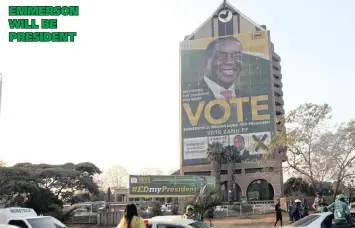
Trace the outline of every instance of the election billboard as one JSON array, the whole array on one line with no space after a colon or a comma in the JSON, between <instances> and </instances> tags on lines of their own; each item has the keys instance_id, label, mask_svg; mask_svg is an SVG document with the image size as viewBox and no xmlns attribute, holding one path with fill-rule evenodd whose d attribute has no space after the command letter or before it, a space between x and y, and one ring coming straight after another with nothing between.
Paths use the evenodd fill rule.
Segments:
<instances>
[{"instance_id":1,"label":"election billboard","mask_svg":"<svg viewBox=\"0 0 355 228\"><path fill-rule=\"evenodd\" d=\"M147 176L133 175L129 175L129 197L133 198L134 197L138 198L139 197L185 197L194 196L197 194L204 194L209 191L214 189L215 185L214 177L210 176L171 176L153 175Z\"/></svg>"},{"instance_id":2,"label":"election billboard","mask_svg":"<svg viewBox=\"0 0 355 228\"><path fill-rule=\"evenodd\" d=\"M180 88L181 114L180 118L181 130L181 141L182 165L209 164L206 152L209 144L216 142L232 146L238 155L238 162L258 162L267 151L267 145L271 139L271 135L275 130L274 100L273 93L273 83L271 71L269 34L267 30L252 33L237 34L233 36L217 37L193 40L187 40L180 43Z\"/></svg>"}]
</instances>

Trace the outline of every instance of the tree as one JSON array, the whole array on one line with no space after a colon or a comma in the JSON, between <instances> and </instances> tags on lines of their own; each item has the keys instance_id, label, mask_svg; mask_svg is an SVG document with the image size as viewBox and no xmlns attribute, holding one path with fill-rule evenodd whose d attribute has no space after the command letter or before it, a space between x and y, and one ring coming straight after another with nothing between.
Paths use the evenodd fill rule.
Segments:
<instances>
[{"instance_id":1,"label":"tree","mask_svg":"<svg viewBox=\"0 0 355 228\"><path fill-rule=\"evenodd\" d=\"M106 174L104 174L104 178L105 182L107 185L107 187L124 188L128 187L127 186L128 177L129 175L126 169L121 166L117 164L115 165L114 165L106 171Z\"/></svg>"},{"instance_id":2,"label":"tree","mask_svg":"<svg viewBox=\"0 0 355 228\"><path fill-rule=\"evenodd\" d=\"M201 220L202 220L203 222L205 213L210 209L211 209L221 204L223 200L219 192L221 188L210 191L203 195L197 194L195 196L191 201L187 202L184 208L186 208L186 205L193 205L196 213L198 213Z\"/></svg>"},{"instance_id":3,"label":"tree","mask_svg":"<svg viewBox=\"0 0 355 228\"><path fill-rule=\"evenodd\" d=\"M290 177L284 184L284 195L288 196L292 196L293 193L299 192L306 195L307 196L315 196L315 192L314 188L310 186L310 184L305 181L301 178L294 177Z\"/></svg>"},{"instance_id":4,"label":"tree","mask_svg":"<svg viewBox=\"0 0 355 228\"><path fill-rule=\"evenodd\" d=\"M152 175L163 175L163 171L161 169L157 168L141 168L139 173L141 173L139 174L145 176Z\"/></svg>"},{"instance_id":5,"label":"tree","mask_svg":"<svg viewBox=\"0 0 355 228\"><path fill-rule=\"evenodd\" d=\"M56 206L57 207L61 208L64 202L72 202L76 195L79 193L87 192L91 194L98 194L99 192L98 187L93 180L93 176L102 172L92 163L81 163L77 164L69 163L62 165L56 165L23 163L19 163L14 166L0 168L0 198L4 199L8 205L17 206L25 206L33 208L38 213L47 213L54 212Z\"/></svg>"},{"instance_id":6,"label":"tree","mask_svg":"<svg viewBox=\"0 0 355 228\"><path fill-rule=\"evenodd\" d=\"M214 172L215 182L215 186L217 190L218 194L220 194L221 190L221 171L222 165L226 160L226 151L224 147L221 143L217 142L213 142L213 143L208 145L207 152L207 156L211 164L211 168Z\"/></svg>"},{"instance_id":7,"label":"tree","mask_svg":"<svg viewBox=\"0 0 355 228\"><path fill-rule=\"evenodd\" d=\"M231 191L233 191L233 186L235 182L235 177L234 173L235 167L235 163L236 163L239 156L234 147L229 145L225 147L224 159L221 159L226 161L228 165L228 190ZM232 199L233 195L229 191L228 196L228 201L232 203Z\"/></svg>"},{"instance_id":8,"label":"tree","mask_svg":"<svg viewBox=\"0 0 355 228\"><path fill-rule=\"evenodd\" d=\"M158 201L154 202L152 204L152 214L153 218L154 216L158 216L162 215L162 206L160 202Z\"/></svg>"},{"instance_id":9,"label":"tree","mask_svg":"<svg viewBox=\"0 0 355 228\"><path fill-rule=\"evenodd\" d=\"M323 154L319 149L319 142L325 129L325 121L331 118L331 107L327 104L319 105L307 103L294 109L279 121L283 122L288 127L286 131L278 131L273 137L269 146L269 156L272 155L277 154L280 149L287 148L287 162L288 168L292 169L293 171L306 177L310 182L316 191L318 188L317 183L323 182L324 180L328 178L334 165L330 162L328 157Z\"/></svg>"},{"instance_id":10,"label":"tree","mask_svg":"<svg viewBox=\"0 0 355 228\"><path fill-rule=\"evenodd\" d=\"M0 167L5 167L6 166L6 162L2 160L0 160Z\"/></svg>"},{"instance_id":11,"label":"tree","mask_svg":"<svg viewBox=\"0 0 355 228\"><path fill-rule=\"evenodd\" d=\"M334 196L345 188L344 186L344 182L349 180L355 176L355 121L353 120L346 123L342 123L336 130L335 132L328 132L322 135L318 145L318 149L327 157L328 162L334 164L331 168L331 174L330 179L334 180Z\"/></svg>"}]
</instances>

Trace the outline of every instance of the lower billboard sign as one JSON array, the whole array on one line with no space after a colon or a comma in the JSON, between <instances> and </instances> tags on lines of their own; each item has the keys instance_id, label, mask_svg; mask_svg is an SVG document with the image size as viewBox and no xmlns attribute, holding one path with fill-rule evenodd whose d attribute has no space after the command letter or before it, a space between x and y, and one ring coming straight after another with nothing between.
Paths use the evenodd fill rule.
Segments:
<instances>
[{"instance_id":1,"label":"lower billboard sign","mask_svg":"<svg viewBox=\"0 0 355 228\"><path fill-rule=\"evenodd\" d=\"M214 176L168 176L152 175L148 176L130 175L129 178L129 198L148 197L185 197L194 196L198 194L204 194L209 191L214 189Z\"/></svg>"}]
</instances>

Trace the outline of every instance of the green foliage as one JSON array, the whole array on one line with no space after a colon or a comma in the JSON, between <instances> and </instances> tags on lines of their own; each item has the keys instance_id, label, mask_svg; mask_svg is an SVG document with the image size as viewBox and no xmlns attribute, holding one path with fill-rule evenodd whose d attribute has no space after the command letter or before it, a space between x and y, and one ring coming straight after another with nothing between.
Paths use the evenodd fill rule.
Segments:
<instances>
[{"instance_id":1,"label":"green foliage","mask_svg":"<svg viewBox=\"0 0 355 228\"><path fill-rule=\"evenodd\" d=\"M321 137L321 142L318 146L318 150L328 158L328 162L332 163L331 173L329 177L335 184L333 191L334 191L334 199L336 194L340 191L340 187L344 185L344 181L352 180L355 175L355 121L353 120L348 122L340 124L336 131L331 131L324 133Z\"/></svg>"},{"instance_id":2,"label":"green foliage","mask_svg":"<svg viewBox=\"0 0 355 228\"><path fill-rule=\"evenodd\" d=\"M63 210L63 208L58 206L54 205L51 213L47 213L46 215L52 216L56 218L63 223L66 224L71 220L74 215L74 212L75 208L74 208L67 210Z\"/></svg>"},{"instance_id":3,"label":"green foliage","mask_svg":"<svg viewBox=\"0 0 355 228\"><path fill-rule=\"evenodd\" d=\"M208 192L204 195L195 194L197 195L190 201L186 202L185 206L184 207L184 212L188 204L189 205L193 205L195 209L195 214L198 214L202 221L204 218L204 216L208 210L213 208L219 205L221 205L222 201L222 198L219 192L221 191L213 190Z\"/></svg>"},{"instance_id":4,"label":"green foliage","mask_svg":"<svg viewBox=\"0 0 355 228\"><path fill-rule=\"evenodd\" d=\"M178 215L179 213L179 205L177 204L173 204L171 210L172 214L174 215Z\"/></svg>"},{"instance_id":5,"label":"green foliage","mask_svg":"<svg viewBox=\"0 0 355 228\"><path fill-rule=\"evenodd\" d=\"M158 216L162 215L162 206L160 202L158 201L154 202L153 201L152 208L152 214L153 218L154 216Z\"/></svg>"},{"instance_id":6,"label":"green foliage","mask_svg":"<svg viewBox=\"0 0 355 228\"><path fill-rule=\"evenodd\" d=\"M0 160L0 167L5 167L6 166L6 162L2 160Z\"/></svg>"},{"instance_id":7,"label":"green foliage","mask_svg":"<svg viewBox=\"0 0 355 228\"><path fill-rule=\"evenodd\" d=\"M220 191L221 187L221 178L220 180L221 172L221 168L223 163L225 163L226 159L226 151L224 147L221 143L217 142L213 142L213 143L208 145L207 152L207 156L213 168L215 179L215 185L218 191Z\"/></svg>"},{"instance_id":8,"label":"green foliage","mask_svg":"<svg viewBox=\"0 0 355 228\"><path fill-rule=\"evenodd\" d=\"M320 190L318 184L328 180L336 183L334 190L334 194L339 191L339 188L346 180L355 176L355 121L351 121L341 124L337 127L330 128L325 122L331 118L331 107L327 104L319 105L306 103L293 110L281 120L288 127L287 131L281 131L276 133L273 137L269 146L269 154L265 159L275 156L280 149L287 148L287 163L289 169L305 177L311 183L314 190Z\"/></svg>"},{"instance_id":9,"label":"green foliage","mask_svg":"<svg viewBox=\"0 0 355 228\"><path fill-rule=\"evenodd\" d=\"M264 159L277 156L278 152L287 148L287 162L288 168L295 172L304 176L310 181L315 191L317 188L316 182L323 182L323 180L327 178L331 171L333 165L324 154L319 151L318 147L321 141L321 136L324 132L325 126L325 122L331 117L331 107L327 104L320 105L307 103L302 105L301 105L287 114L286 117L280 119L280 121L288 127L287 131L278 131L273 137L269 146L269 155Z\"/></svg>"},{"instance_id":10,"label":"green foliage","mask_svg":"<svg viewBox=\"0 0 355 228\"><path fill-rule=\"evenodd\" d=\"M300 192L306 195L307 196L313 196L317 195L314 193L316 193L313 187L308 183L301 178L291 177L284 183L284 195L286 196L290 196L295 192Z\"/></svg>"},{"instance_id":11,"label":"green foliage","mask_svg":"<svg viewBox=\"0 0 355 228\"><path fill-rule=\"evenodd\" d=\"M0 167L0 198L4 200L8 206L20 206L33 208L38 213L55 213L57 207L62 208L64 202L73 202L79 192L86 192L94 195L99 193L98 187L93 180L93 176L101 172L96 166L91 163L85 163L75 164L69 163L62 165L56 165L23 163L19 163L11 167Z\"/></svg>"}]
</instances>

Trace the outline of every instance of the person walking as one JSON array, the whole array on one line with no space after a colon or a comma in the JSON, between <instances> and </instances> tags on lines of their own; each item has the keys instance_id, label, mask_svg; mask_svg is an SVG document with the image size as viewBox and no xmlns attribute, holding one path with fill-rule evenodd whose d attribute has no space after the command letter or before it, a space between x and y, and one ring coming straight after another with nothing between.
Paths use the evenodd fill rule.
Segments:
<instances>
[{"instance_id":1,"label":"person walking","mask_svg":"<svg viewBox=\"0 0 355 228\"><path fill-rule=\"evenodd\" d=\"M294 222L298 221L301 217L301 210L302 212L301 205L301 201L298 199L296 199L295 202L292 213L293 218L293 222Z\"/></svg>"},{"instance_id":2,"label":"person walking","mask_svg":"<svg viewBox=\"0 0 355 228\"><path fill-rule=\"evenodd\" d=\"M213 227L213 225L212 221L214 217L214 208L210 208L207 213L210 225L210 227Z\"/></svg>"},{"instance_id":3,"label":"person walking","mask_svg":"<svg viewBox=\"0 0 355 228\"><path fill-rule=\"evenodd\" d=\"M309 207L307 202L306 199L303 199L302 206L302 217L305 217L309 215Z\"/></svg>"},{"instance_id":4,"label":"person walking","mask_svg":"<svg viewBox=\"0 0 355 228\"><path fill-rule=\"evenodd\" d=\"M325 200L321 193L322 192L317 192L317 197L316 197L312 206L314 210L317 210L319 206L320 207L324 202L325 204Z\"/></svg>"},{"instance_id":5,"label":"person walking","mask_svg":"<svg viewBox=\"0 0 355 228\"><path fill-rule=\"evenodd\" d=\"M118 224L117 228L146 228L144 223L144 219L138 216L138 212L135 204L127 204L125 208L122 219L121 219L119 224Z\"/></svg>"},{"instance_id":6,"label":"person walking","mask_svg":"<svg viewBox=\"0 0 355 228\"><path fill-rule=\"evenodd\" d=\"M287 210L288 211L289 219L289 224L292 224L293 222L293 218L292 213L294 205L293 206L293 201L291 200L290 199Z\"/></svg>"},{"instance_id":7,"label":"person walking","mask_svg":"<svg viewBox=\"0 0 355 228\"><path fill-rule=\"evenodd\" d=\"M275 220L274 228L275 228L277 223L278 223L279 220L282 228L282 213L281 209L280 200L278 199L276 204L275 207L276 221Z\"/></svg>"}]
</instances>

